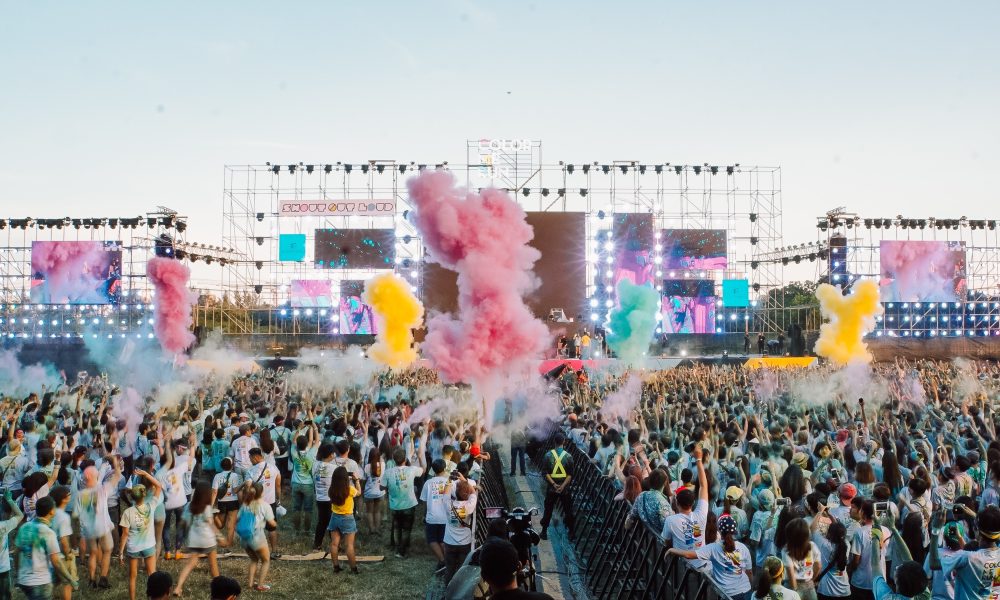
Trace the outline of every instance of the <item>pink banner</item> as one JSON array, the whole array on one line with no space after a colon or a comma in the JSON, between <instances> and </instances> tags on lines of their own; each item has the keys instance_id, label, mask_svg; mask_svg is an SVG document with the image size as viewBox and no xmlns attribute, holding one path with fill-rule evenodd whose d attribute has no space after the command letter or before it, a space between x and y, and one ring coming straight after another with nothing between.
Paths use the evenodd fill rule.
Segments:
<instances>
[{"instance_id":1,"label":"pink banner","mask_svg":"<svg viewBox=\"0 0 1000 600\"><path fill-rule=\"evenodd\" d=\"M374 199L372 200L336 200L332 201L306 200L279 200L279 216L283 217L324 216L392 216L395 212L395 199Z\"/></svg>"}]
</instances>

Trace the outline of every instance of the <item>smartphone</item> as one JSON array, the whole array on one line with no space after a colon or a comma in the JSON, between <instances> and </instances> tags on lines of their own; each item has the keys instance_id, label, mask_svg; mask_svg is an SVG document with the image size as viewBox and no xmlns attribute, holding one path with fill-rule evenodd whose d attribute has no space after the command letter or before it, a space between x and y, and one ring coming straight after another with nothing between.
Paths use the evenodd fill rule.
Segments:
<instances>
[{"instance_id":1,"label":"smartphone","mask_svg":"<svg viewBox=\"0 0 1000 600\"><path fill-rule=\"evenodd\" d=\"M776 507L781 508L787 507L791 505L791 498L778 498L776 501Z\"/></svg>"},{"instance_id":2,"label":"smartphone","mask_svg":"<svg viewBox=\"0 0 1000 600\"><path fill-rule=\"evenodd\" d=\"M502 513L503 509L499 507L487 507L484 512L487 519L497 519L502 517Z\"/></svg>"},{"instance_id":3,"label":"smartphone","mask_svg":"<svg viewBox=\"0 0 1000 600\"><path fill-rule=\"evenodd\" d=\"M889 510L889 502L876 502L874 506L875 511L876 515L882 515L886 514Z\"/></svg>"}]
</instances>

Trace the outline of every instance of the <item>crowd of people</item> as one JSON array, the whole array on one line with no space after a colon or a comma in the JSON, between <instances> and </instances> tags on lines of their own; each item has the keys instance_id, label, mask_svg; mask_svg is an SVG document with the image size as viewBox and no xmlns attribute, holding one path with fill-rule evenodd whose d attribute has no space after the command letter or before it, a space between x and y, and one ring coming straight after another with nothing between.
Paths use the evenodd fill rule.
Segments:
<instances>
[{"instance_id":1,"label":"crowd of people","mask_svg":"<svg viewBox=\"0 0 1000 600\"><path fill-rule=\"evenodd\" d=\"M438 383L433 370L415 369L401 373L384 373L364 386L319 390L297 381L291 372L276 369L236 375L224 381L210 378L170 405L153 390L146 397L120 388L103 376L89 377L0 402L0 492L0 600L11 597L15 587L29 599L73 596L83 587L96 594L111 588L110 570L121 567L131 600L142 594L140 572L154 588L169 574L156 571L163 561L178 560L179 572L170 585L173 596L186 596L191 573L202 568L221 582L220 556L245 554L250 561L230 560L226 575L243 580L244 588L264 593L271 589L271 560L281 557L286 536L309 541L317 559L329 557L333 573L360 573L354 546L359 530L372 535L390 523L392 553L401 560L410 554L418 503L424 503L424 537L446 581L456 572L470 551L479 477L489 456L481 449L485 433L480 423L462 418L434 420L414 414L416 391Z\"/></svg>"},{"instance_id":2,"label":"crowd of people","mask_svg":"<svg viewBox=\"0 0 1000 600\"><path fill-rule=\"evenodd\" d=\"M646 526L694 569L705 572L732 599L930 598L963 600L997 598L1000 593L1000 447L997 403L1000 369L992 363L895 362L851 374L866 380L852 387L873 391L875 398L850 397L852 386L841 378L841 389L828 385L837 375L832 368L764 373L735 368L706 366L597 378L566 377L563 382L567 444L575 444L620 490L617 499L631 504L627 527ZM641 396L630 414L609 417L603 401L629 377L644 377ZM550 479L548 496L557 502L566 492Z\"/></svg>"}]
</instances>

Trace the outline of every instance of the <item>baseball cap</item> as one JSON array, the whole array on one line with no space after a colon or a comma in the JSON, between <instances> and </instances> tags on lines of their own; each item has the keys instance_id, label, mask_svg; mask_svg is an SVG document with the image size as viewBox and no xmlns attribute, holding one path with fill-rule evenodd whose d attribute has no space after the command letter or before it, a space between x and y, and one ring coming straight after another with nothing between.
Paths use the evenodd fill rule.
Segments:
<instances>
[{"instance_id":1,"label":"baseball cap","mask_svg":"<svg viewBox=\"0 0 1000 600\"><path fill-rule=\"evenodd\" d=\"M727 488L725 494L726 499L733 501L737 501L741 499L743 495L743 490L739 487L734 485Z\"/></svg>"},{"instance_id":2,"label":"baseball cap","mask_svg":"<svg viewBox=\"0 0 1000 600\"><path fill-rule=\"evenodd\" d=\"M842 501L849 501L853 499L857 494L857 489L853 484L849 483L843 483L839 488L839 496Z\"/></svg>"},{"instance_id":3,"label":"baseball cap","mask_svg":"<svg viewBox=\"0 0 1000 600\"><path fill-rule=\"evenodd\" d=\"M474 458L480 456L481 452L480 446L476 444L473 444L470 448L469 452L470 456Z\"/></svg>"}]
</instances>

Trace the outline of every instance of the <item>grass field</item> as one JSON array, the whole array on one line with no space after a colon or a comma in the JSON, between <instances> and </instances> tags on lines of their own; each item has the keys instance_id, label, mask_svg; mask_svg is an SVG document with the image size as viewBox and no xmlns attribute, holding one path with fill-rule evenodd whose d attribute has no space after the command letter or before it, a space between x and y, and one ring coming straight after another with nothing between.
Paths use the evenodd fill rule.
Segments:
<instances>
[{"instance_id":1,"label":"grass field","mask_svg":"<svg viewBox=\"0 0 1000 600\"><path fill-rule=\"evenodd\" d=\"M343 561L344 572L334 574L330 560L310 561L273 560L268 580L272 588L268 593L247 589L249 560L244 556L219 559L221 574L237 579L244 588L241 598L271 598L275 600L332 599L368 600L375 599L423 599L437 563L424 541L423 528L424 511L421 504L415 519L409 556L405 559L394 558L394 550L388 547L390 527L388 516L382 528L373 535L368 533L363 517L358 519L359 531L356 540L357 556L384 555L385 561L378 563L361 564L359 575L351 574ZM110 578L112 590L91 590L86 583L85 569L79 570L82 576L81 589L76 597L110 600L128 600L127 572L116 559L112 563ZM279 547L283 555L309 554L313 536L292 533L290 514L279 522ZM207 600L210 577L207 563L204 559L186 583L183 598ZM156 568L170 572L176 580L184 561L160 559ZM145 574L140 570L137 586L139 600L144 600ZM22 597L18 591L14 598Z\"/></svg>"}]
</instances>

